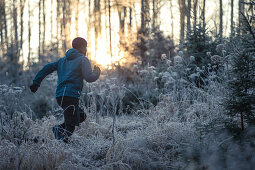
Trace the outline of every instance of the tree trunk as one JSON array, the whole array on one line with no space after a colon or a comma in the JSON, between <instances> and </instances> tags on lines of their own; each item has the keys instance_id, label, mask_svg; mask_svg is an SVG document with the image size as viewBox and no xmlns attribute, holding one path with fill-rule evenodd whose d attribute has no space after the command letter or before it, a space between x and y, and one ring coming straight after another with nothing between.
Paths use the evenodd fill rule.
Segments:
<instances>
[{"instance_id":1,"label":"tree trunk","mask_svg":"<svg viewBox=\"0 0 255 170\"><path fill-rule=\"evenodd\" d=\"M185 25L185 0L179 0L179 4L180 16L180 43L181 49L184 42Z\"/></svg>"},{"instance_id":2,"label":"tree trunk","mask_svg":"<svg viewBox=\"0 0 255 170\"><path fill-rule=\"evenodd\" d=\"M23 20L24 8L25 0L20 0L20 42L19 53L22 49L23 45L23 28L24 30L23 24Z\"/></svg>"},{"instance_id":3,"label":"tree trunk","mask_svg":"<svg viewBox=\"0 0 255 170\"><path fill-rule=\"evenodd\" d=\"M194 0L193 3L193 18L194 16L193 25L193 31L196 32L197 18L197 4L198 0Z\"/></svg>"},{"instance_id":4,"label":"tree trunk","mask_svg":"<svg viewBox=\"0 0 255 170\"><path fill-rule=\"evenodd\" d=\"M29 14L28 19L28 56L27 61L28 59L27 64L29 67L31 63L31 13L30 0L28 0L28 16Z\"/></svg>"},{"instance_id":5,"label":"tree trunk","mask_svg":"<svg viewBox=\"0 0 255 170\"><path fill-rule=\"evenodd\" d=\"M104 6L105 4L104 8L105 22L105 36L107 43L108 41L107 27L108 22L107 15L108 17L107 8L107 0L104 0Z\"/></svg>"},{"instance_id":6,"label":"tree trunk","mask_svg":"<svg viewBox=\"0 0 255 170\"><path fill-rule=\"evenodd\" d=\"M65 32L66 38L66 42L65 40L66 46L65 51L66 53L66 50L70 48L71 40L71 28L72 12L72 8L73 10L72 4L72 0L67 0L67 3L65 7L66 19L66 23L65 21L66 27Z\"/></svg>"},{"instance_id":7,"label":"tree trunk","mask_svg":"<svg viewBox=\"0 0 255 170\"><path fill-rule=\"evenodd\" d=\"M154 27L158 25L158 22L157 24L159 9L158 10L159 6L158 8L159 2L158 1L160 0L153 0L153 6L152 4L153 10L153 21L152 26Z\"/></svg>"},{"instance_id":8,"label":"tree trunk","mask_svg":"<svg viewBox=\"0 0 255 170\"><path fill-rule=\"evenodd\" d=\"M131 30L132 27L132 7L129 8L129 26ZM130 1L130 6L132 5Z\"/></svg>"},{"instance_id":9,"label":"tree trunk","mask_svg":"<svg viewBox=\"0 0 255 170\"><path fill-rule=\"evenodd\" d=\"M67 49L70 48L71 40L70 34L71 32L71 24L72 14L71 10L73 7L71 6L72 4L71 0L66 0L64 4L63 12L65 17L64 23L65 27L64 32L65 30L65 37L64 46L65 44L64 48L65 52L64 50L65 53Z\"/></svg>"},{"instance_id":10,"label":"tree trunk","mask_svg":"<svg viewBox=\"0 0 255 170\"><path fill-rule=\"evenodd\" d=\"M79 0L76 0L76 6L75 21L75 28L76 34L75 34L77 38L79 34Z\"/></svg>"},{"instance_id":11,"label":"tree trunk","mask_svg":"<svg viewBox=\"0 0 255 170\"><path fill-rule=\"evenodd\" d=\"M112 63L112 43L111 38L112 40L111 35L111 5L110 0L108 0L108 8L109 22L109 31L110 45L110 49L111 61Z\"/></svg>"},{"instance_id":12,"label":"tree trunk","mask_svg":"<svg viewBox=\"0 0 255 170\"><path fill-rule=\"evenodd\" d=\"M16 0L13 0L13 19L14 33L15 31L14 36L15 36L14 39L14 46L15 44L14 48L15 58L16 56L17 61L14 62L18 62L18 58L17 60L18 56L18 28L17 17L17 13Z\"/></svg>"},{"instance_id":13,"label":"tree trunk","mask_svg":"<svg viewBox=\"0 0 255 170\"><path fill-rule=\"evenodd\" d=\"M243 5L244 0L239 0L239 10L238 8L239 12L239 20L238 18L239 22L239 28L237 32L238 35L242 34L241 33L241 29L243 21L242 22L243 18L243 17L241 13L244 13L244 3Z\"/></svg>"},{"instance_id":14,"label":"tree trunk","mask_svg":"<svg viewBox=\"0 0 255 170\"><path fill-rule=\"evenodd\" d=\"M234 12L234 0L231 0L231 36L230 34L231 38L234 34L234 20L233 22L234 14L233 16Z\"/></svg>"},{"instance_id":15,"label":"tree trunk","mask_svg":"<svg viewBox=\"0 0 255 170\"><path fill-rule=\"evenodd\" d=\"M94 15L95 19L94 23L95 33L95 52L97 52L98 48L98 38L101 33L101 21L100 6L100 0L94 0ZM95 57L97 57L96 55Z\"/></svg>"},{"instance_id":16,"label":"tree trunk","mask_svg":"<svg viewBox=\"0 0 255 170\"><path fill-rule=\"evenodd\" d=\"M119 32L123 34L124 34L125 30L124 27L125 29L125 25L126 11L126 7L123 7L118 4L117 5L119 19L120 31Z\"/></svg>"},{"instance_id":17,"label":"tree trunk","mask_svg":"<svg viewBox=\"0 0 255 170\"><path fill-rule=\"evenodd\" d=\"M3 49L4 40L3 37L4 39L3 32L3 9L4 9L3 5L3 1L0 1L0 32L1 40L0 38L1 43L0 44L0 48ZM3 54L2 55L3 50L2 49L0 52L1 57Z\"/></svg>"},{"instance_id":18,"label":"tree trunk","mask_svg":"<svg viewBox=\"0 0 255 170\"><path fill-rule=\"evenodd\" d=\"M39 12L38 16L39 26L39 43L38 48L39 62L41 62L41 55L40 57L41 51L41 0L39 0L39 11L37 12Z\"/></svg>"},{"instance_id":19,"label":"tree trunk","mask_svg":"<svg viewBox=\"0 0 255 170\"><path fill-rule=\"evenodd\" d=\"M145 0L141 0L141 31L143 34L144 30L145 25L144 27L145 24L145 22L144 19L145 21L144 17L145 19L144 14L144 5L145 1L144 3Z\"/></svg>"},{"instance_id":20,"label":"tree trunk","mask_svg":"<svg viewBox=\"0 0 255 170\"><path fill-rule=\"evenodd\" d=\"M191 0L188 0L188 4L187 15L187 36L189 36L191 29Z\"/></svg>"},{"instance_id":21,"label":"tree trunk","mask_svg":"<svg viewBox=\"0 0 255 170\"><path fill-rule=\"evenodd\" d=\"M51 0L51 16L50 20L51 28L51 44L53 45L52 41L53 43L53 0Z\"/></svg>"},{"instance_id":22,"label":"tree trunk","mask_svg":"<svg viewBox=\"0 0 255 170\"><path fill-rule=\"evenodd\" d=\"M149 0L145 0L144 8L145 6L144 10L145 14L145 35L149 34L148 33L148 30L150 22L150 7Z\"/></svg>"},{"instance_id":23,"label":"tree trunk","mask_svg":"<svg viewBox=\"0 0 255 170\"><path fill-rule=\"evenodd\" d=\"M46 29L46 20L45 5L45 0L43 0L43 38L42 45L42 49L43 55L45 52L45 43Z\"/></svg>"},{"instance_id":24,"label":"tree trunk","mask_svg":"<svg viewBox=\"0 0 255 170\"><path fill-rule=\"evenodd\" d=\"M4 24L5 36L5 41L7 49L9 45L8 34L7 24L6 15L5 4L5 0L3 0L3 7L4 5L3 14L4 12L3 16L4 20L3 19Z\"/></svg>"},{"instance_id":25,"label":"tree trunk","mask_svg":"<svg viewBox=\"0 0 255 170\"><path fill-rule=\"evenodd\" d=\"M170 0L170 6L171 20L171 35L172 41L174 38L174 22L173 9L173 2L172 1L174 0Z\"/></svg>"},{"instance_id":26,"label":"tree trunk","mask_svg":"<svg viewBox=\"0 0 255 170\"><path fill-rule=\"evenodd\" d=\"M18 28L17 17L17 13L16 0L13 0L13 4L12 8L13 7L12 11L13 23L13 28L12 28L14 31L14 41L13 41L11 46L13 47L9 49L9 53L11 61L10 71L11 75L14 79L13 80L15 83L16 79L16 78L18 70L18 63L19 59L18 52Z\"/></svg>"},{"instance_id":27,"label":"tree trunk","mask_svg":"<svg viewBox=\"0 0 255 170\"><path fill-rule=\"evenodd\" d=\"M56 42L57 54L59 51L59 44L60 40L59 35L59 27L62 32L62 26L60 16L61 15L60 12L60 4L59 0L57 0L57 15L56 16L57 24L56 28L57 26L56 30L57 28L56 33Z\"/></svg>"},{"instance_id":28,"label":"tree trunk","mask_svg":"<svg viewBox=\"0 0 255 170\"><path fill-rule=\"evenodd\" d=\"M150 21L149 16L150 18L149 9L149 4L148 0L141 0L141 33L145 35L147 34L147 30L148 24Z\"/></svg>"},{"instance_id":29,"label":"tree trunk","mask_svg":"<svg viewBox=\"0 0 255 170\"><path fill-rule=\"evenodd\" d=\"M91 0L88 0L88 26L89 24L87 31L87 40L89 45L91 42L91 34L90 33L91 29L90 24L91 26ZM88 50L87 54L88 56L86 57L90 56L91 57L90 53L91 55L91 50Z\"/></svg>"},{"instance_id":30,"label":"tree trunk","mask_svg":"<svg viewBox=\"0 0 255 170\"><path fill-rule=\"evenodd\" d=\"M220 42L222 40L223 36L223 7L222 0L219 0L220 6L220 23L219 30Z\"/></svg>"},{"instance_id":31,"label":"tree trunk","mask_svg":"<svg viewBox=\"0 0 255 170\"><path fill-rule=\"evenodd\" d=\"M203 21L203 32L205 33L206 22L205 19L205 12L206 0L203 0L203 4L202 15L203 19L202 17Z\"/></svg>"}]
</instances>

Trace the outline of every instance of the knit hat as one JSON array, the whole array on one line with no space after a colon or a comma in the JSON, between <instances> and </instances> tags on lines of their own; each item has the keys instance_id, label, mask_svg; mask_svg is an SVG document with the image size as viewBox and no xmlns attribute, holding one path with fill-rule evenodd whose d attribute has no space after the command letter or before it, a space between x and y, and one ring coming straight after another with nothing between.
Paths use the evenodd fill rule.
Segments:
<instances>
[{"instance_id":1,"label":"knit hat","mask_svg":"<svg viewBox=\"0 0 255 170\"><path fill-rule=\"evenodd\" d=\"M78 37L74 39L73 39L72 43L72 47L76 49L81 49L85 47L87 47L87 42L84 38Z\"/></svg>"}]
</instances>

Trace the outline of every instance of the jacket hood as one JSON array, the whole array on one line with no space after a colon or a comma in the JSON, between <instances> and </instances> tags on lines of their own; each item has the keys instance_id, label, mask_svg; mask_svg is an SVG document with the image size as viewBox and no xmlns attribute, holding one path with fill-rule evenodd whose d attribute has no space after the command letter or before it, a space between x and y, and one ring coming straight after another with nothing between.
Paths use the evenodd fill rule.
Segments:
<instances>
[{"instance_id":1,"label":"jacket hood","mask_svg":"<svg viewBox=\"0 0 255 170\"><path fill-rule=\"evenodd\" d=\"M73 49L69 49L65 54L65 55L67 59L68 60L72 60L78 57L82 56L82 55L77 49L71 48Z\"/></svg>"}]
</instances>

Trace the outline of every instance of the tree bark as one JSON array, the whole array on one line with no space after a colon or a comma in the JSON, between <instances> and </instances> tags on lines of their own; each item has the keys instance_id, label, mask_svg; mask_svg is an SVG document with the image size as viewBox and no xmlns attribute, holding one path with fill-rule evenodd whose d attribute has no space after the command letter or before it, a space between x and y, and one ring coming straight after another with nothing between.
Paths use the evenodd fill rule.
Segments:
<instances>
[{"instance_id":1,"label":"tree bark","mask_svg":"<svg viewBox=\"0 0 255 170\"><path fill-rule=\"evenodd\" d=\"M234 0L231 0L231 36L230 34L231 38L234 34L234 20L233 22L234 14L233 16L234 12Z\"/></svg>"},{"instance_id":2,"label":"tree bark","mask_svg":"<svg viewBox=\"0 0 255 170\"><path fill-rule=\"evenodd\" d=\"M75 33L76 37L78 37L79 32L78 34L79 30L79 0L76 0L76 7L75 20L75 27L76 35Z\"/></svg>"},{"instance_id":3,"label":"tree bark","mask_svg":"<svg viewBox=\"0 0 255 170\"><path fill-rule=\"evenodd\" d=\"M174 0L170 0L170 6L171 20L171 35L172 41L174 38L174 22L173 9L173 2L172 1Z\"/></svg>"},{"instance_id":4,"label":"tree bark","mask_svg":"<svg viewBox=\"0 0 255 170\"><path fill-rule=\"evenodd\" d=\"M42 48L43 55L45 52L45 40L46 36L45 38L46 34L46 20L45 5L45 0L43 0L43 35Z\"/></svg>"},{"instance_id":5,"label":"tree bark","mask_svg":"<svg viewBox=\"0 0 255 170\"><path fill-rule=\"evenodd\" d=\"M182 46L184 42L185 25L185 14L186 16L185 11L185 0L180 0L178 1L179 3L180 19L180 45Z\"/></svg>"},{"instance_id":6,"label":"tree bark","mask_svg":"<svg viewBox=\"0 0 255 170\"><path fill-rule=\"evenodd\" d=\"M122 35L125 31L125 25L126 11L126 7L122 6L119 5L121 4L117 4L118 11L119 21L120 29L120 33L122 33Z\"/></svg>"},{"instance_id":7,"label":"tree bark","mask_svg":"<svg viewBox=\"0 0 255 170\"><path fill-rule=\"evenodd\" d=\"M243 5L244 0L239 0L239 10L238 8L239 12L239 20L238 18L239 24L239 29L237 30L237 34L240 35L241 33L241 29L243 21L243 17L241 13L244 13L244 3Z\"/></svg>"},{"instance_id":8,"label":"tree bark","mask_svg":"<svg viewBox=\"0 0 255 170\"><path fill-rule=\"evenodd\" d=\"M154 27L158 25L157 20L158 20L159 6L158 8L159 2L158 1L160 0L153 0L153 6L152 4L153 9L152 12L153 10L153 15L152 22L153 20L152 26Z\"/></svg>"},{"instance_id":9,"label":"tree bark","mask_svg":"<svg viewBox=\"0 0 255 170\"><path fill-rule=\"evenodd\" d=\"M3 49L4 40L3 37L4 39L3 32L3 9L4 9L3 5L3 1L0 1L0 32L1 40L0 38L1 44L0 42L1 48L2 49ZM2 50L1 50L0 53L0 55L4 55L2 54L1 53L4 51Z\"/></svg>"},{"instance_id":10,"label":"tree bark","mask_svg":"<svg viewBox=\"0 0 255 170\"><path fill-rule=\"evenodd\" d=\"M109 31L110 45L110 49L111 61L112 63L112 42L111 38L112 40L111 33L111 5L110 0L108 0L108 9L109 23Z\"/></svg>"},{"instance_id":11,"label":"tree bark","mask_svg":"<svg viewBox=\"0 0 255 170\"><path fill-rule=\"evenodd\" d=\"M91 0L88 0L88 26L89 24L87 31L87 36L88 44L92 43L91 42L91 34L90 33L91 29L90 24L91 26ZM91 55L91 50L88 50L87 54L88 56L86 57L91 56L90 53Z\"/></svg>"},{"instance_id":12,"label":"tree bark","mask_svg":"<svg viewBox=\"0 0 255 170\"><path fill-rule=\"evenodd\" d=\"M39 12L38 16L39 26L39 43L38 48L39 62L41 62L41 55L40 57L41 51L41 0L39 0L39 11L37 12Z\"/></svg>"},{"instance_id":13,"label":"tree bark","mask_svg":"<svg viewBox=\"0 0 255 170\"><path fill-rule=\"evenodd\" d=\"M53 0L51 0L51 16L50 20L51 30L51 43L53 46Z\"/></svg>"},{"instance_id":14,"label":"tree bark","mask_svg":"<svg viewBox=\"0 0 255 170\"><path fill-rule=\"evenodd\" d=\"M133 7L129 7L129 24L130 30L132 27L132 8ZM130 6L132 5L130 1Z\"/></svg>"},{"instance_id":15,"label":"tree bark","mask_svg":"<svg viewBox=\"0 0 255 170\"><path fill-rule=\"evenodd\" d=\"M27 61L28 59L27 64L29 67L31 63L31 13L30 0L28 0L28 16L29 14L28 19L28 56Z\"/></svg>"},{"instance_id":16,"label":"tree bark","mask_svg":"<svg viewBox=\"0 0 255 170\"><path fill-rule=\"evenodd\" d=\"M13 19L14 33L14 37L15 35L14 40L14 45L15 49L14 47L15 59L16 58L18 63L18 28L17 17L17 13L16 0L13 0Z\"/></svg>"},{"instance_id":17,"label":"tree bark","mask_svg":"<svg viewBox=\"0 0 255 170\"><path fill-rule=\"evenodd\" d=\"M220 23L219 30L220 42L222 40L223 36L223 7L222 0L219 0L220 6Z\"/></svg>"},{"instance_id":18,"label":"tree bark","mask_svg":"<svg viewBox=\"0 0 255 170\"><path fill-rule=\"evenodd\" d=\"M97 53L98 47L98 38L101 33L101 20L100 5L100 0L94 0L94 15L95 19L94 23L95 35L95 50ZM96 55L95 57L97 57Z\"/></svg>"},{"instance_id":19,"label":"tree bark","mask_svg":"<svg viewBox=\"0 0 255 170\"><path fill-rule=\"evenodd\" d=\"M191 0L188 0L188 4L187 15L187 36L189 36L191 31Z\"/></svg>"},{"instance_id":20,"label":"tree bark","mask_svg":"<svg viewBox=\"0 0 255 170\"><path fill-rule=\"evenodd\" d=\"M5 4L5 0L3 0L3 8L4 6L3 13L3 19L4 25L5 35L5 39L6 47L7 49L9 45L8 42L9 44L8 35L7 23L6 16L6 12L5 8L6 10Z\"/></svg>"},{"instance_id":21,"label":"tree bark","mask_svg":"<svg viewBox=\"0 0 255 170\"><path fill-rule=\"evenodd\" d=\"M20 46L18 51L20 52L22 50L23 44L23 28L24 30L23 22L23 18L24 20L23 16L24 12L24 8L25 0L20 0Z\"/></svg>"},{"instance_id":22,"label":"tree bark","mask_svg":"<svg viewBox=\"0 0 255 170\"><path fill-rule=\"evenodd\" d=\"M203 0L203 4L202 15L203 19L202 17L203 21L203 32L205 33L206 22L205 19L205 12L206 0Z\"/></svg>"},{"instance_id":23,"label":"tree bark","mask_svg":"<svg viewBox=\"0 0 255 170\"><path fill-rule=\"evenodd\" d=\"M148 23L150 22L150 17L149 19L150 15L149 10L150 10L149 8L149 4L148 0L141 0L141 33L145 35L146 35Z\"/></svg>"},{"instance_id":24,"label":"tree bark","mask_svg":"<svg viewBox=\"0 0 255 170\"><path fill-rule=\"evenodd\" d=\"M57 24L56 28L57 26L56 31L56 43L57 53L59 53L59 43L60 45L59 41L60 43L59 33L59 29L60 29L62 34L62 27L60 15L61 15L60 10L60 2L59 1L61 0L57 0L57 8L56 6L57 10L56 12L57 14L56 16Z\"/></svg>"},{"instance_id":25,"label":"tree bark","mask_svg":"<svg viewBox=\"0 0 255 170\"><path fill-rule=\"evenodd\" d=\"M196 32L197 18L197 4L198 0L194 0L193 3L193 18L194 16L193 25L193 31Z\"/></svg>"},{"instance_id":26,"label":"tree bark","mask_svg":"<svg viewBox=\"0 0 255 170\"><path fill-rule=\"evenodd\" d=\"M144 14L144 1L146 0L141 0L141 30L142 34L144 31L145 23L144 19L145 21L144 17L145 19Z\"/></svg>"},{"instance_id":27,"label":"tree bark","mask_svg":"<svg viewBox=\"0 0 255 170\"><path fill-rule=\"evenodd\" d=\"M10 72L14 82L16 81L16 78L18 70L18 63L19 59L18 52L18 30L17 15L17 11L16 0L13 0L12 9L13 25L14 35L14 39L9 50L9 55L11 62L11 64L9 72Z\"/></svg>"}]
</instances>

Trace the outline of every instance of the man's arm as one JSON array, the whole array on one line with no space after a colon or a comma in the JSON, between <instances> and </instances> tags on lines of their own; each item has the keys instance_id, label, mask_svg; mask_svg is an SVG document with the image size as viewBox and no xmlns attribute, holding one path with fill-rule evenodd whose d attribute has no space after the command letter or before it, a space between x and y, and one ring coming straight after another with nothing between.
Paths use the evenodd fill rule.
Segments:
<instances>
[{"instance_id":1,"label":"man's arm","mask_svg":"<svg viewBox=\"0 0 255 170\"><path fill-rule=\"evenodd\" d=\"M84 79L88 82L93 82L97 80L99 78L101 70L100 72L100 70L97 66L95 67L96 69L95 68L93 72L91 66L91 65L89 61L85 56L83 60L82 58L82 74Z\"/></svg>"},{"instance_id":2,"label":"man's arm","mask_svg":"<svg viewBox=\"0 0 255 170\"><path fill-rule=\"evenodd\" d=\"M44 66L36 75L33 81L33 84L39 86L40 86L41 83L44 78L51 73L56 70L57 70L58 62L54 62L50 63Z\"/></svg>"}]
</instances>

